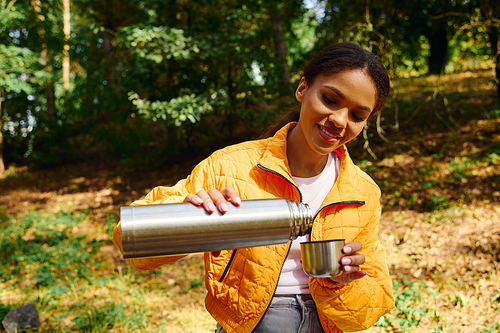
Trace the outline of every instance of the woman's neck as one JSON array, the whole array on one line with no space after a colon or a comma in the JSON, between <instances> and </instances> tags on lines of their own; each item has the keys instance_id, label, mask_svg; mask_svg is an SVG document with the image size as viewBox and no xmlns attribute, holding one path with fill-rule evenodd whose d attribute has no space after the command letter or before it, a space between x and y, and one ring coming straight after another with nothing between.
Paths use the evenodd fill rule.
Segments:
<instances>
[{"instance_id":1,"label":"woman's neck","mask_svg":"<svg viewBox=\"0 0 500 333\"><path fill-rule=\"evenodd\" d=\"M305 138L301 137L302 131L295 126L288 132L287 145L287 157L292 176L303 178L307 178L316 176L322 172L328 160L328 155L322 155L315 152L308 146Z\"/></svg>"}]
</instances>

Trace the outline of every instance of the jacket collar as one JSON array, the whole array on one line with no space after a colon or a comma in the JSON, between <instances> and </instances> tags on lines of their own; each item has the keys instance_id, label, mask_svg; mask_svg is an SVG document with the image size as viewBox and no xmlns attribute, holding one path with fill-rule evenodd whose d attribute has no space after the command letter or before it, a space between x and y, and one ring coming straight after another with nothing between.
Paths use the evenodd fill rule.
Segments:
<instances>
[{"instance_id":1,"label":"jacket collar","mask_svg":"<svg viewBox=\"0 0 500 333\"><path fill-rule=\"evenodd\" d=\"M279 173L293 183L292 174L288 162L288 158L286 154L286 149L288 132L297 124L295 121L284 126L273 136L269 140L266 149L262 155L261 159L259 160L259 164L266 168ZM353 163L345 146L342 146L337 149L336 153L341 158L340 167L340 173L337 181L341 181L343 183L349 181L355 173L355 171L352 167Z\"/></svg>"},{"instance_id":2,"label":"jacket collar","mask_svg":"<svg viewBox=\"0 0 500 333\"><path fill-rule=\"evenodd\" d=\"M286 152L288 132L297 124L293 122L282 127L273 137L268 139L267 147L258 163L260 166L279 174L291 183L295 185L291 173L289 166ZM351 159L347 149L344 145L336 149L341 157L340 171L338 177L327 198L334 201L341 200L363 200L364 195L359 190L357 184L357 178L358 170Z\"/></svg>"},{"instance_id":3,"label":"jacket collar","mask_svg":"<svg viewBox=\"0 0 500 333\"><path fill-rule=\"evenodd\" d=\"M339 172L337 179L329 193L328 197L336 201L339 200L359 200L359 192L355 183L357 169L350 157L347 150L344 145L338 149L342 155Z\"/></svg>"},{"instance_id":4,"label":"jacket collar","mask_svg":"<svg viewBox=\"0 0 500 333\"><path fill-rule=\"evenodd\" d=\"M294 184L289 166L287 155L286 153L287 149L287 137L289 130L293 128L297 124L294 122L288 124L283 127L272 137L268 139L268 143L266 148L261 158L258 163L261 166L274 172L278 173L285 178L290 182Z\"/></svg>"}]
</instances>

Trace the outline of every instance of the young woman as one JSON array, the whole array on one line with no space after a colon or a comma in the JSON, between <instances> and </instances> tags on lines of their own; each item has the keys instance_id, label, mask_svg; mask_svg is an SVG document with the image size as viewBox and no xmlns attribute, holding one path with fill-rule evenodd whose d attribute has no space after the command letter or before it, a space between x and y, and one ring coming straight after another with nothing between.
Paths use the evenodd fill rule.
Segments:
<instances>
[{"instance_id":1,"label":"young woman","mask_svg":"<svg viewBox=\"0 0 500 333\"><path fill-rule=\"evenodd\" d=\"M343 273L336 277L321 279L308 277L303 271L300 261L300 239L284 244L205 253L206 308L218 323L217 332L239 333L260 332L327 332L360 331L371 326L394 306L390 276L386 265L385 252L378 240L380 211L380 189L371 178L354 165L344 144L359 135L367 121L382 110L389 92L389 78L383 66L374 55L352 43L339 43L326 48L307 65L296 92L300 107L285 116L275 129L271 129L267 138L229 146L216 152L196 166L190 175L172 187L157 187L134 205L186 202L201 206L209 212L225 212L247 199L281 198L308 203L315 214L310 240L345 238L346 243L343 249ZM176 256L128 260L131 265L140 269L154 269L184 257ZM121 250L121 234L118 225L114 231L113 241Z\"/></svg>"}]
</instances>

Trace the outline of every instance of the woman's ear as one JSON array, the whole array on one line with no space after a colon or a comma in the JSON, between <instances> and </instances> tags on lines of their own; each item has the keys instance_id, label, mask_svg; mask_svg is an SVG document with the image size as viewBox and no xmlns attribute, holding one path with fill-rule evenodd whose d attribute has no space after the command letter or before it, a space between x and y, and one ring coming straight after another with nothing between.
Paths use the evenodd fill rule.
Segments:
<instances>
[{"instance_id":1,"label":"woman's ear","mask_svg":"<svg viewBox=\"0 0 500 333\"><path fill-rule=\"evenodd\" d=\"M300 102L304 101L303 100L303 97L307 89L307 83L304 77L303 76L297 88L295 93L296 99Z\"/></svg>"}]
</instances>

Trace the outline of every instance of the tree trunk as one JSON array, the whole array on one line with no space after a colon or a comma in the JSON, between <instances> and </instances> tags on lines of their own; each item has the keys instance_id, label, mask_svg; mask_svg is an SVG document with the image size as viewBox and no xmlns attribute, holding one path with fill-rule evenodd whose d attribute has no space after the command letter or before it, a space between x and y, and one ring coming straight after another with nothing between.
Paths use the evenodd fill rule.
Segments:
<instances>
[{"instance_id":1,"label":"tree trunk","mask_svg":"<svg viewBox=\"0 0 500 333\"><path fill-rule=\"evenodd\" d=\"M55 96L55 91L54 84L52 79L48 79L50 80L47 80L46 92L47 106L47 114L49 122L52 124L56 122L56 117ZM50 67L45 69L49 71L48 72L52 74L52 66L47 66Z\"/></svg>"},{"instance_id":2,"label":"tree trunk","mask_svg":"<svg viewBox=\"0 0 500 333\"><path fill-rule=\"evenodd\" d=\"M226 110L226 116L228 123L228 128L229 140L232 141L233 137L234 130L233 127L233 113L235 110L236 106L235 104L233 88L232 73L233 66L230 63L228 67L227 78L227 83L228 95L230 103L230 107L229 110Z\"/></svg>"},{"instance_id":3,"label":"tree trunk","mask_svg":"<svg viewBox=\"0 0 500 333\"><path fill-rule=\"evenodd\" d=\"M496 27L492 27L490 26L488 30L488 35L494 57L496 80L497 93L498 101L499 107L500 105L500 55L498 46L499 38L499 33Z\"/></svg>"},{"instance_id":4,"label":"tree trunk","mask_svg":"<svg viewBox=\"0 0 500 333\"><path fill-rule=\"evenodd\" d=\"M3 135L2 130L3 126L2 119L2 104L3 88L0 88L0 177L2 177L4 175L5 171L5 167L3 159Z\"/></svg>"},{"instance_id":5,"label":"tree trunk","mask_svg":"<svg viewBox=\"0 0 500 333\"><path fill-rule=\"evenodd\" d=\"M114 89L117 95L117 96L121 96L121 90L119 84L119 79L115 79L118 75L117 64L120 62L115 51L114 39L116 36L115 28L108 22L105 26L105 30L103 33L103 47L106 54L106 58L110 60L111 63L109 72L107 70L107 79L110 84Z\"/></svg>"},{"instance_id":6,"label":"tree trunk","mask_svg":"<svg viewBox=\"0 0 500 333\"><path fill-rule=\"evenodd\" d=\"M491 44L491 48L494 59L496 79L497 94L499 107L500 105L500 56L498 44L499 42L499 34L498 19L500 16L500 1L491 0L489 1L480 2L479 6L487 32L489 41Z\"/></svg>"},{"instance_id":7,"label":"tree trunk","mask_svg":"<svg viewBox=\"0 0 500 333\"><path fill-rule=\"evenodd\" d=\"M491 27L488 32L488 37L490 41L491 45L491 49L494 57L495 65L496 82L497 90L498 104L500 107L500 53L498 53L498 31L495 27Z\"/></svg>"},{"instance_id":8,"label":"tree trunk","mask_svg":"<svg viewBox=\"0 0 500 333\"><path fill-rule=\"evenodd\" d=\"M430 46L430 54L428 59L429 63L429 74L441 74L446 66L448 55L448 43L446 27L445 23L441 22L436 22L437 27L428 31L425 35L429 42Z\"/></svg>"},{"instance_id":9,"label":"tree trunk","mask_svg":"<svg viewBox=\"0 0 500 333\"><path fill-rule=\"evenodd\" d=\"M286 57L286 47L284 42L284 38L281 20L281 16L278 12L277 5L275 1L270 2L271 7L270 14L274 35L276 55L278 59L278 73L280 80L279 88L279 92L280 96L288 96L292 92L290 78L289 69Z\"/></svg>"},{"instance_id":10,"label":"tree trunk","mask_svg":"<svg viewBox=\"0 0 500 333\"><path fill-rule=\"evenodd\" d=\"M56 115L54 86L52 78L47 80L46 88L47 106L47 116L50 123L55 123L56 118L55 115ZM37 32L39 36L41 43L41 52L42 60L46 66L45 70L52 76L53 71L50 58L49 53L47 46L45 32L41 25L37 23ZM32 0L31 4L34 10L37 14L37 19L41 22L45 21L45 17L42 12L41 8L41 4L40 0Z\"/></svg>"},{"instance_id":11,"label":"tree trunk","mask_svg":"<svg viewBox=\"0 0 500 333\"><path fill-rule=\"evenodd\" d=\"M68 92L70 83L70 59L69 50L70 48L69 43L71 26L70 25L70 0L63 0L64 20L64 29L65 41L63 53L63 79L64 89L66 93Z\"/></svg>"}]
</instances>

